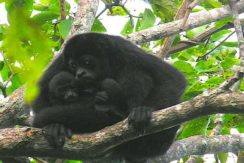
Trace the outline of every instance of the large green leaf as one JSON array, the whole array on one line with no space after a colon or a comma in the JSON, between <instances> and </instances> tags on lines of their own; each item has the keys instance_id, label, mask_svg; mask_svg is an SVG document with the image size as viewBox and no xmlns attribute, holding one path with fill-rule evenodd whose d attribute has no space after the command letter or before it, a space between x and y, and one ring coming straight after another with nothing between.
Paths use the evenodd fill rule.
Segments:
<instances>
[{"instance_id":1,"label":"large green leaf","mask_svg":"<svg viewBox=\"0 0 244 163\"><path fill-rule=\"evenodd\" d=\"M220 160L221 163L226 163L228 158L228 154L226 153L220 153L217 155L219 160Z\"/></svg>"},{"instance_id":2,"label":"large green leaf","mask_svg":"<svg viewBox=\"0 0 244 163\"><path fill-rule=\"evenodd\" d=\"M74 20L68 19L61 21L58 25L58 27L60 34L63 39L67 39L66 38L71 28L73 21Z\"/></svg>"},{"instance_id":3,"label":"large green leaf","mask_svg":"<svg viewBox=\"0 0 244 163\"><path fill-rule=\"evenodd\" d=\"M7 87L6 93L7 91L7 95L9 95L23 84L19 78L17 73L12 79L11 81L11 85Z\"/></svg>"},{"instance_id":4,"label":"large green leaf","mask_svg":"<svg viewBox=\"0 0 244 163\"><path fill-rule=\"evenodd\" d=\"M228 34L232 31L228 30L223 30L221 31L216 33L212 35L211 36L210 40L213 41L219 40L220 39L224 37L225 37L229 36L225 34Z\"/></svg>"},{"instance_id":5,"label":"large green leaf","mask_svg":"<svg viewBox=\"0 0 244 163\"><path fill-rule=\"evenodd\" d=\"M232 68L232 67L240 62L240 60L232 57L226 57L224 61L222 61L220 65L224 68L223 69L227 70L228 69Z\"/></svg>"},{"instance_id":6,"label":"large green leaf","mask_svg":"<svg viewBox=\"0 0 244 163\"><path fill-rule=\"evenodd\" d=\"M5 81L9 78L9 77L11 73L11 72L6 63L5 62L0 72L1 76L4 82Z\"/></svg>"},{"instance_id":7,"label":"large green leaf","mask_svg":"<svg viewBox=\"0 0 244 163\"><path fill-rule=\"evenodd\" d=\"M175 67L182 72L188 74L194 73L195 71L190 63L185 62L187 61L178 60L180 61L176 61L174 64Z\"/></svg>"},{"instance_id":8,"label":"large green leaf","mask_svg":"<svg viewBox=\"0 0 244 163\"><path fill-rule=\"evenodd\" d=\"M96 32L106 32L107 31L105 27L100 21L99 19L95 19L94 23L92 27L91 31Z\"/></svg>"},{"instance_id":9,"label":"large green leaf","mask_svg":"<svg viewBox=\"0 0 244 163\"><path fill-rule=\"evenodd\" d=\"M137 21L136 30L137 31L139 31L153 26L155 23L156 18L152 11L149 9L145 9L144 13L141 15L139 15L143 18L141 18Z\"/></svg>"},{"instance_id":10,"label":"large green leaf","mask_svg":"<svg viewBox=\"0 0 244 163\"><path fill-rule=\"evenodd\" d=\"M208 117L203 117L192 120L188 122L183 125L183 129L178 138L179 139L181 139L189 137L195 135L205 135L207 134L207 130L210 120L210 116L206 116Z\"/></svg>"},{"instance_id":11,"label":"large green leaf","mask_svg":"<svg viewBox=\"0 0 244 163\"><path fill-rule=\"evenodd\" d=\"M216 0L206 0L202 2L201 5L202 6L206 9L207 9L210 10L208 9L218 8L222 6L222 4Z\"/></svg>"},{"instance_id":12,"label":"large green leaf","mask_svg":"<svg viewBox=\"0 0 244 163\"><path fill-rule=\"evenodd\" d=\"M54 12L48 11L44 11L42 12L37 14L32 17L33 22L37 23L35 24L39 24L41 25L47 22L48 21L50 21L58 18L60 16Z\"/></svg>"},{"instance_id":13,"label":"large green leaf","mask_svg":"<svg viewBox=\"0 0 244 163\"><path fill-rule=\"evenodd\" d=\"M206 61L199 61L196 65L195 67L199 74L200 73L213 72L217 72L219 69L218 64L217 66L215 62L217 61L213 58L211 59L210 59Z\"/></svg>"},{"instance_id":14,"label":"large green leaf","mask_svg":"<svg viewBox=\"0 0 244 163\"><path fill-rule=\"evenodd\" d=\"M129 19L123 28L121 32L122 35L127 35L133 32L133 27L134 29L133 23L134 25L133 21L134 22L132 18L130 21Z\"/></svg>"},{"instance_id":15,"label":"large green leaf","mask_svg":"<svg viewBox=\"0 0 244 163\"><path fill-rule=\"evenodd\" d=\"M216 76L209 78L206 82L205 84L209 85L208 86L208 88L212 88L217 86L223 82L224 82L225 78L224 80L223 76Z\"/></svg>"},{"instance_id":16,"label":"large green leaf","mask_svg":"<svg viewBox=\"0 0 244 163\"><path fill-rule=\"evenodd\" d=\"M174 1L162 0L151 0L150 3L153 10L156 15L161 18L162 21L165 22L172 21L175 15L175 14L177 11L176 3Z\"/></svg>"}]
</instances>

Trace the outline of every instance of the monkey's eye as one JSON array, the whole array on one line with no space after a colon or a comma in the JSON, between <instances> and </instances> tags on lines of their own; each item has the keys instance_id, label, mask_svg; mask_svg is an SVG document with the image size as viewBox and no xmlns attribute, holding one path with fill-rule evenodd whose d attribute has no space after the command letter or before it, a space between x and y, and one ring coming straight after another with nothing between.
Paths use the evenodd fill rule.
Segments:
<instances>
[{"instance_id":1,"label":"monkey's eye","mask_svg":"<svg viewBox=\"0 0 244 163\"><path fill-rule=\"evenodd\" d=\"M88 61L87 59L85 62L85 65L89 65L90 63L89 59Z\"/></svg>"},{"instance_id":2,"label":"monkey's eye","mask_svg":"<svg viewBox=\"0 0 244 163\"><path fill-rule=\"evenodd\" d=\"M72 63L71 61L70 66L72 69L76 69L77 68L77 64L73 62Z\"/></svg>"}]
</instances>

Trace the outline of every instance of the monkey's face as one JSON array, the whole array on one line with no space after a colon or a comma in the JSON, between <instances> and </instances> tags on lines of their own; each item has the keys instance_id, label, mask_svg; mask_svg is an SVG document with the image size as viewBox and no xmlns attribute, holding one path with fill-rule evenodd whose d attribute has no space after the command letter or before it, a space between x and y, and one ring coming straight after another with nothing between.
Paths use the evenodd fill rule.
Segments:
<instances>
[{"instance_id":1,"label":"monkey's face","mask_svg":"<svg viewBox=\"0 0 244 163\"><path fill-rule=\"evenodd\" d=\"M105 35L92 33L88 33L88 34L77 35L71 38L66 44L63 53L64 51L64 58L65 68L68 68L68 71L72 73L75 77L75 78L80 80L95 81L100 81L110 76L111 74L109 58L109 56L112 46L108 50L108 46L112 43L107 43Z\"/></svg>"},{"instance_id":2,"label":"monkey's face","mask_svg":"<svg viewBox=\"0 0 244 163\"><path fill-rule=\"evenodd\" d=\"M98 64L95 57L94 57L90 55L83 55L75 59L71 58L69 59L68 64L69 71L74 75L77 80L88 81L88 82L91 81L91 82L97 79L98 66L97 66Z\"/></svg>"}]
</instances>

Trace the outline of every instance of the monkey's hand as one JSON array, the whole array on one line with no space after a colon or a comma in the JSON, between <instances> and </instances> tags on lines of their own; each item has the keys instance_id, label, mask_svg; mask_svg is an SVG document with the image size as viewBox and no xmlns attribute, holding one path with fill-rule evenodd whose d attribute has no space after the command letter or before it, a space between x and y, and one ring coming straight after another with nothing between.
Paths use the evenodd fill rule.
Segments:
<instances>
[{"instance_id":1,"label":"monkey's hand","mask_svg":"<svg viewBox=\"0 0 244 163\"><path fill-rule=\"evenodd\" d=\"M106 104L107 103L109 99L109 95L108 94L106 91L99 91L101 92L97 92L95 96L95 103L98 104Z\"/></svg>"},{"instance_id":2,"label":"monkey's hand","mask_svg":"<svg viewBox=\"0 0 244 163\"><path fill-rule=\"evenodd\" d=\"M134 129L138 131L138 132L143 134L146 128L150 123L151 118L152 114L152 109L149 107L141 106L139 107L133 108L128 117L128 121L129 125L131 125Z\"/></svg>"},{"instance_id":3,"label":"monkey's hand","mask_svg":"<svg viewBox=\"0 0 244 163\"><path fill-rule=\"evenodd\" d=\"M69 138L70 139L72 135L72 134L71 130L67 128L61 124L50 124L46 126L43 129L45 138L46 138L50 145L51 146L55 148L62 148L65 142L65 138Z\"/></svg>"}]
</instances>

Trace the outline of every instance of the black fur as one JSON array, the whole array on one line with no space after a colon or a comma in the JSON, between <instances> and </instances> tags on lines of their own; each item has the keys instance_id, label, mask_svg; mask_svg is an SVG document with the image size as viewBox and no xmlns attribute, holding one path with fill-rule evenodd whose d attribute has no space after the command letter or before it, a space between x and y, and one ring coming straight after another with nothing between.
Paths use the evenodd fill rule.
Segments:
<instances>
[{"instance_id":1,"label":"black fur","mask_svg":"<svg viewBox=\"0 0 244 163\"><path fill-rule=\"evenodd\" d=\"M71 73L64 71L63 71L59 73L52 78L49 83L49 100L51 101L52 105L67 104L76 101L78 101L80 92L75 86L75 78ZM82 89L81 92L83 91Z\"/></svg>"},{"instance_id":2,"label":"black fur","mask_svg":"<svg viewBox=\"0 0 244 163\"><path fill-rule=\"evenodd\" d=\"M47 131L45 135L50 144L55 147L63 147L66 137L71 138L72 132L81 132L76 130L76 128L72 126L67 122L64 121L65 116L59 117L55 111L62 112L63 115L62 110L54 110L54 108L69 108L69 105L72 105L71 110L65 110L70 111L75 110L74 113L79 110L79 107L84 107L88 109L93 110L97 114L102 114L93 118L107 118L108 122L102 121L100 122L105 122L98 125L95 120L91 123L87 120L86 124L92 125L94 122L96 127L103 128L105 124L110 125L116 123L119 119L121 120L126 117L126 114L121 110L127 107L122 91L118 83L112 79L106 78L100 83L82 80L78 80L70 73L65 71L61 71L52 78L49 83L49 100L52 106L54 106L52 111L43 111L36 115L33 123L36 127L40 126L44 126L44 130ZM54 119L56 115L60 120ZM78 105L73 105L75 102ZM95 127L89 126L93 129ZM89 103L91 105L85 105ZM64 107L61 105L67 105ZM69 119L66 117L67 121Z\"/></svg>"},{"instance_id":3,"label":"black fur","mask_svg":"<svg viewBox=\"0 0 244 163\"><path fill-rule=\"evenodd\" d=\"M94 101L86 96L80 102L71 104L64 106L52 106L48 97L48 84L54 75L62 71L67 71L71 73L77 78L82 78L80 71L77 71L83 62L84 57L93 57L96 61L91 69L97 73L95 79L99 83L106 78L110 78L117 82L121 88L123 96L126 97L126 103L127 107L119 111L129 117L129 124L133 126L137 131L142 132L150 123L151 115L152 111L168 107L179 103L182 94L186 86L186 82L184 76L174 68L160 59L147 53L130 42L118 36L112 36L104 34L94 33L87 33L74 36L68 41L65 47L62 55L58 56L46 71L40 81L40 94L34 102L33 107L35 115L34 126L39 127L43 127L47 125L57 123L61 124L75 132L82 133L96 131L105 126L110 125L121 120L121 116L116 116L109 114L105 109L94 109ZM173 141L178 126L172 128L150 135L141 137L135 140L132 140L117 147L113 153L116 156L124 158L129 162L144 162L147 158L159 155L166 151ZM115 106L124 105L119 102L115 102ZM70 68L75 66L75 69Z\"/></svg>"}]
</instances>

